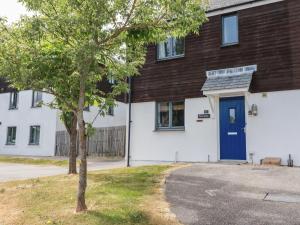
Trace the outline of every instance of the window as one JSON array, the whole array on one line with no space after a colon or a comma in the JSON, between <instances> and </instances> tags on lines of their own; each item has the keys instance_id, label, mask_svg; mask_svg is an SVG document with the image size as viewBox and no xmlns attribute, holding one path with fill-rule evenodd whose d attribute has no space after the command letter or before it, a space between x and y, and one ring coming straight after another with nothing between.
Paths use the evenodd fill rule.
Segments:
<instances>
[{"instance_id":1,"label":"window","mask_svg":"<svg viewBox=\"0 0 300 225\"><path fill-rule=\"evenodd\" d=\"M108 75L107 79L108 79L109 84L113 84L111 85L116 84L116 80L115 79L112 75Z\"/></svg>"},{"instance_id":2,"label":"window","mask_svg":"<svg viewBox=\"0 0 300 225\"><path fill-rule=\"evenodd\" d=\"M89 112L90 110L90 106L89 105L85 107L84 106L83 111Z\"/></svg>"},{"instance_id":3,"label":"window","mask_svg":"<svg viewBox=\"0 0 300 225\"><path fill-rule=\"evenodd\" d=\"M184 39L172 38L168 38L167 41L159 43L158 46L158 59L165 59L179 57L184 55Z\"/></svg>"},{"instance_id":4,"label":"window","mask_svg":"<svg viewBox=\"0 0 300 225\"><path fill-rule=\"evenodd\" d=\"M234 108L230 108L229 111L229 120L230 124L234 124L236 121L236 109Z\"/></svg>"},{"instance_id":5,"label":"window","mask_svg":"<svg viewBox=\"0 0 300 225\"><path fill-rule=\"evenodd\" d=\"M159 129L176 129L184 128L184 110L185 106L184 105L184 101L180 101L176 102L165 102L157 103L157 117L156 128Z\"/></svg>"},{"instance_id":6,"label":"window","mask_svg":"<svg viewBox=\"0 0 300 225\"><path fill-rule=\"evenodd\" d=\"M18 105L18 92L11 92L10 94L9 109L17 109Z\"/></svg>"},{"instance_id":7,"label":"window","mask_svg":"<svg viewBox=\"0 0 300 225\"><path fill-rule=\"evenodd\" d=\"M8 127L7 130L7 139L6 144L9 145L15 145L16 141L16 127Z\"/></svg>"},{"instance_id":8,"label":"window","mask_svg":"<svg viewBox=\"0 0 300 225\"><path fill-rule=\"evenodd\" d=\"M114 107L113 106L109 106L108 111L108 115L113 116L114 116Z\"/></svg>"},{"instance_id":9,"label":"window","mask_svg":"<svg viewBox=\"0 0 300 225\"><path fill-rule=\"evenodd\" d=\"M32 107L41 107L42 101L42 92L38 91L33 91L32 102Z\"/></svg>"},{"instance_id":10,"label":"window","mask_svg":"<svg viewBox=\"0 0 300 225\"><path fill-rule=\"evenodd\" d=\"M238 16L236 14L232 15L222 16L222 45L226 46L227 45L233 45L238 43L239 41L238 21Z\"/></svg>"},{"instance_id":11,"label":"window","mask_svg":"<svg viewBox=\"0 0 300 225\"><path fill-rule=\"evenodd\" d=\"M40 137L40 126L30 126L30 130L29 145L39 145Z\"/></svg>"}]
</instances>

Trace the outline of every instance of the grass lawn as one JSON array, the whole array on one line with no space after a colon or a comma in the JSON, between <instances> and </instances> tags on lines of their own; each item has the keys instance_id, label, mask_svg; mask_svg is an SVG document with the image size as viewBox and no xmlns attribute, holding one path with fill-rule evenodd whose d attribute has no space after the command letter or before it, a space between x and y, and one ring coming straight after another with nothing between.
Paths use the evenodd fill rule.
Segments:
<instances>
[{"instance_id":1,"label":"grass lawn","mask_svg":"<svg viewBox=\"0 0 300 225\"><path fill-rule=\"evenodd\" d=\"M9 163L19 163L23 164L40 165L49 165L60 166L64 166L64 167L68 165L68 160L64 160L46 159L35 158L19 157L1 156L0 157L0 162Z\"/></svg>"},{"instance_id":2,"label":"grass lawn","mask_svg":"<svg viewBox=\"0 0 300 225\"><path fill-rule=\"evenodd\" d=\"M39 225L45 224L68 225L113 225L118 224L127 225L131 224L148 225L166 225L177 224L174 220L158 214L166 207L166 203L161 199L161 194L159 190L164 173L172 166L149 166L125 169L119 169L100 171L89 173L88 180L87 198L88 212L79 214L74 213L76 198L77 182L78 176L65 175L31 180L0 183L0 225Z\"/></svg>"}]
</instances>

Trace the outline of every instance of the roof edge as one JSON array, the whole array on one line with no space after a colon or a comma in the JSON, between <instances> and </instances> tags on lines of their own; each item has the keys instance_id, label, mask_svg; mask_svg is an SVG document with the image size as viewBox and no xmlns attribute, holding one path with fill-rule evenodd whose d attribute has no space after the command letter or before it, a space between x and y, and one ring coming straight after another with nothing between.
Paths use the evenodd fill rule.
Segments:
<instances>
[{"instance_id":1,"label":"roof edge","mask_svg":"<svg viewBox=\"0 0 300 225\"><path fill-rule=\"evenodd\" d=\"M251 0L251 1L243 3L240 3L224 7L214 9L206 11L207 17L215 16L217 15L229 13L246 9L260 6L286 1L284 0Z\"/></svg>"},{"instance_id":2,"label":"roof edge","mask_svg":"<svg viewBox=\"0 0 300 225\"><path fill-rule=\"evenodd\" d=\"M228 6L217 8L212 10L208 10L207 13L216 12L214 11L224 10L230 8L241 6L254 3L255 2L259 2L264 1L266 0L252 0L248 2L240 3Z\"/></svg>"}]
</instances>

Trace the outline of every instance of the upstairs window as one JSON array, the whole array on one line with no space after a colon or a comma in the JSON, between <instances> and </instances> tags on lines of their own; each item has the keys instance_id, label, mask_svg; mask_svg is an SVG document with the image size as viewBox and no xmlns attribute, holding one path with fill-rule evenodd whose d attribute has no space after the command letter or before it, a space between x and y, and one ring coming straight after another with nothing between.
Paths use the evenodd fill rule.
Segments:
<instances>
[{"instance_id":1,"label":"upstairs window","mask_svg":"<svg viewBox=\"0 0 300 225\"><path fill-rule=\"evenodd\" d=\"M15 109L17 109L18 105L18 92L11 92L10 95L9 108L10 110Z\"/></svg>"},{"instance_id":2,"label":"upstairs window","mask_svg":"<svg viewBox=\"0 0 300 225\"><path fill-rule=\"evenodd\" d=\"M18 128L14 127L8 127L7 130L7 139L6 144L9 145L15 145L16 141L16 129Z\"/></svg>"},{"instance_id":3,"label":"upstairs window","mask_svg":"<svg viewBox=\"0 0 300 225\"><path fill-rule=\"evenodd\" d=\"M235 14L231 15L227 15L222 17L222 45L224 46L238 44L239 40L238 20L238 16Z\"/></svg>"},{"instance_id":4,"label":"upstairs window","mask_svg":"<svg viewBox=\"0 0 300 225\"><path fill-rule=\"evenodd\" d=\"M32 100L32 106L33 108L37 107L41 107L42 103L42 92L38 91L33 91Z\"/></svg>"},{"instance_id":5,"label":"upstairs window","mask_svg":"<svg viewBox=\"0 0 300 225\"><path fill-rule=\"evenodd\" d=\"M40 126L30 126L30 130L29 145L39 145L40 139Z\"/></svg>"},{"instance_id":6,"label":"upstairs window","mask_svg":"<svg viewBox=\"0 0 300 225\"><path fill-rule=\"evenodd\" d=\"M184 55L184 39L182 39L170 37L164 42L159 43L158 46L158 59L160 60L164 59L180 57Z\"/></svg>"},{"instance_id":7,"label":"upstairs window","mask_svg":"<svg viewBox=\"0 0 300 225\"><path fill-rule=\"evenodd\" d=\"M115 79L112 75L108 75L107 79L108 79L109 84L113 84L112 85L116 84L116 80Z\"/></svg>"},{"instance_id":8,"label":"upstairs window","mask_svg":"<svg viewBox=\"0 0 300 225\"><path fill-rule=\"evenodd\" d=\"M108 111L108 115L113 116L114 116L114 106L109 106Z\"/></svg>"},{"instance_id":9,"label":"upstairs window","mask_svg":"<svg viewBox=\"0 0 300 225\"><path fill-rule=\"evenodd\" d=\"M156 118L157 118L156 124L156 128L159 129L183 129L184 127L184 116L185 118L184 112L185 106L184 101L178 101L174 102L165 102L157 103L157 114Z\"/></svg>"}]
</instances>

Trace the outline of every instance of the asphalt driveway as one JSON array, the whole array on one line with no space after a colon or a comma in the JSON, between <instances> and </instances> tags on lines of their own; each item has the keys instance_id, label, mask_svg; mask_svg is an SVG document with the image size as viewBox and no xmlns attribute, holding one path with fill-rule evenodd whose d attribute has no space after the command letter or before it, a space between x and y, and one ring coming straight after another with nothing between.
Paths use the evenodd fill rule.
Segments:
<instances>
[{"instance_id":1,"label":"asphalt driveway","mask_svg":"<svg viewBox=\"0 0 300 225\"><path fill-rule=\"evenodd\" d=\"M173 172L166 180L166 197L171 206L171 210L183 224L188 225L300 225L300 168L273 167L273 168L256 167L245 165L200 164L191 167L183 168Z\"/></svg>"},{"instance_id":2,"label":"asphalt driveway","mask_svg":"<svg viewBox=\"0 0 300 225\"><path fill-rule=\"evenodd\" d=\"M67 168L61 167L51 166L45 165L41 166L24 164L4 163L0 163L0 182L2 182L14 180L19 180L35 178L62 174L66 174L67 172ZM110 162L88 162L88 169L89 171L109 169L118 168L124 167L125 164L124 161L112 161Z\"/></svg>"}]
</instances>

